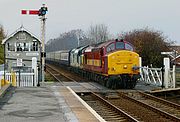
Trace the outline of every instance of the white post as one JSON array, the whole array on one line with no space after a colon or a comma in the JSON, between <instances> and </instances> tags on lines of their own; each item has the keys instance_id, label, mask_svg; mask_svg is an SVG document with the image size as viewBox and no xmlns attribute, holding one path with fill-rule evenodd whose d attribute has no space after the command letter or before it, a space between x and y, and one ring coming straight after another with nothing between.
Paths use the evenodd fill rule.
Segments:
<instances>
[{"instance_id":1,"label":"white post","mask_svg":"<svg viewBox=\"0 0 180 122\"><path fill-rule=\"evenodd\" d=\"M168 58L164 58L164 64L165 68L163 69L165 69L164 74L164 87L167 88L168 88L169 79L169 75L170 63L170 59Z\"/></svg>"},{"instance_id":2,"label":"white post","mask_svg":"<svg viewBox=\"0 0 180 122\"><path fill-rule=\"evenodd\" d=\"M176 83L175 70L175 65L173 65L173 71L172 76L173 74L172 78L173 76L173 88L175 88L176 84Z\"/></svg>"},{"instance_id":3,"label":"white post","mask_svg":"<svg viewBox=\"0 0 180 122\"><path fill-rule=\"evenodd\" d=\"M141 78L141 80L143 75L142 72L143 68L142 67L142 59L143 58L139 57L139 66L140 68L139 69Z\"/></svg>"},{"instance_id":4,"label":"white post","mask_svg":"<svg viewBox=\"0 0 180 122\"><path fill-rule=\"evenodd\" d=\"M139 57L139 67L142 67L142 59L143 58Z\"/></svg>"},{"instance_id":5,"label":"white post","mask_svg":"<svg viewBox=\"0 0 180 122\"><path fill-rule=\"evenodd\" d=\"M42 40L41 38L42 42L42 83L44 83L45 77L44 66L45 68L45 23L46 19L44 14L41 18L42 26L42 38L41 36Z\"/></svg>"},{"instance_id":6,"label":"white post","mask_svg":"<svg viewBox=\"0 0 180 122\"><path fill-rule=\"evenodd\" d=\"M32 68L34 71L34 84L36 87L37 83L37 77L38 76L37 72L38 74L37 69L37 58L36 57L32 57ZM32 84L33 84L33 83L32 82Z\"/></svg>"}]
</instances>

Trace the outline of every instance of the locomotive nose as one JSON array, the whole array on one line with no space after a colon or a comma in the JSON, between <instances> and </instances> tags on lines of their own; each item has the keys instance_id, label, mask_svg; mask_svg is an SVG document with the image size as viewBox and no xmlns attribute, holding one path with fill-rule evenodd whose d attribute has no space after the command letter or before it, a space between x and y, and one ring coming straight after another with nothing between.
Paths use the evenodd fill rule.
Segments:
<instances>
[{"instance_id":1,"label":"locomotive nose","mask_svg":"<svg viewBox=\"0 0 180 122\"><path fill-rule=\"evenodd\" d=\"M139 70L137 67L139 66L139 55L136 53L131 51L125 50L122 50L115 52L109 55L108 58L108 73L113 75L122 74L136 74L140 71ZM115 70L112 70L113 69Z\"/></svg>"}]
</instances>

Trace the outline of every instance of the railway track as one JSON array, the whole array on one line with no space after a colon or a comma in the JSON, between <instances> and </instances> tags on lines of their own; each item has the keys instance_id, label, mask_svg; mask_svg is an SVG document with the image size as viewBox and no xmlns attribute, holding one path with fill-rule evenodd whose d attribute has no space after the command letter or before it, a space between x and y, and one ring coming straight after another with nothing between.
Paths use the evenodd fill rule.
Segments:
<instances>
[{"instance_id":1,"label":"railway track","mask_svg":"<svg viewBox=\"0 0 180 122\"><path fill-rule=\"evenodd\" d=\"M89 94L91 95L85 95L80 97L83 99L98 113L107 121L126 121L125 117L124 119L120 113L117 116L117 113L115 113L119 110L131 117L132 118L137 121L152 121L156 122L164 121L162 122L180 121L180 118L173 116L173 115L155 108L156 107L150 106L148 105L131 98L123 93L119 94L120 93L113 93L110 95L104 94L100 94L100 96L96 95L94 95L94 93ZM115 108L112 109L113 108L109 106L111 105L115 107ZM114 120L112 119L113 120L110 119L114 117ZM116 107L118 110L115 110ZM116 112L112 112L115 111L117 111ZM109 92L108 94L110 94ZM107 105L108 103L109 105ZM130 121L129 119L128 121ZM103 97L100 97L101 96ZM106 116L107 115L109 116ZM123 116L124 118L124 115Z\"/></svg>"},{"instance_id":2,"label":"railway track","mask_svg":"<svg viewBox=\"0 0 180 122\"><path fill-rule=\"evenodd\" d=\"M104 90L103 94L99 92L100 95L91 92L90 94L84 93L80 97L85 100L99 115L107 121L159 121L168 122L173 121L180 121L180 118L179 113L180 115L179 107L176 106L176 104L172 105L172 103L168 102L160 102L154 97L138 91L134 92L120 92L112 93L117 97L111 97L114 95L109 95L110 93L106 91L109 94L107 95ZM56 69L52 67L47 67L47 72L48 72L58 81L63 85L65 84L62 82L76 82L76 81L62 73L61 73Z\"/></svg>"},{"instance_id":3,"label":"railway track","mask_svg":"<svg viewBox=\"0 0 180 122\"><path fill-rule=\"evenodd\" d=\"M92 98L89 98L89 100L93 101L93 97L94 98L96 99L94 103L92 101L91 103L96 106L96 109L94 108L97 113L101 116L107 120L105 121L112 121L110 122L121 121L119 120L127 122L131 121L135 121L136 122L137 120L127 114L110 103L103 99L99 96L93 93L93 94ZM49 73L58 81L64 86L63 81L70 81L69 77L65 76L63 75L65 74L58 74L59 72L58 70L52 67L48 66L47 65L47 70L45 70ZM103 114L99 114L100 110L101 111L105 112ZM76 81L72 79L71 81L77 82ZM103 109L100 109L98 108L102 108ZM99 111L98 113L98 109L99 109ZM89 103L90 105L90 102Z\"/></svg>"},{"instance_id":4,"label":"railway track","mask_svg":"<svg viewBox=\"0 0 180 122\"><path fill-rule=\"evenodd\" d=\"M180 105L177 104L163 99L156 97L153 96L142 92L140 91L136 91L138 92L130 92L123 94L125 93L119 92L119 94L124 96L125 95L129 97L142 103L146 104L155 108L159 110L167 113L175 117L179 118L179 122L180 120Z\"/></svg>"},{"instance_id":5,"label":"railway track","mask_svg":"<svg viewBox=\"0 0 180 122\"><path fill-rule=\"evenodd\" d=\"M180 88L175 88L177 89L171 89L158 91L154 91L150 92L151 95L162 98L163 99L167 100L180 105Z\"/></svg>"},{"instance_id":6,"label":"railway track","mask_svg":"<svg viewBox=\"0 0 180 122\"><path fill-rule=\"evenodd\" d=\"M85 80L73 75L68 72L67 72L60 68L49 65L46 65L47 69L46 71L58 81L61 85L66 86L70 86L74 87L72 86L76 87L74 88L75 92L82 92L83 90L88 92L93 90L94 91L99 92L97 91L102 91L107 90L107 88L98 86L92 82L88 82ZM79 86L79 90L78 88Z\"/></svg>"},{"instance_id":7,"label":"railway track","mask_svg":"<svg viewBox=\"0 0 180 122\"><path fill-rule=\"evenodd\" d=\"M66 75L55 68L49 65L46 65L47 69L45 70L51 75L58 81L62 84L62 82L69 82L74 81L74 80Z\"/></svg>"},{"instance_id":8,"label":"railway track","mask_svg":"<svg viewBox=\"0 0 180 122\"><path fill-rule=\"evenodd\" d=\"M91 92L91 93L88 94L86 93L82 95L82 94L80 95L82 99L88 103L104 120L113 122L116 121L145 121L152 122L150 121L157 122L169 122L180 121L180 119L162 111L160 111L155 108L151 106L146 105L135 100L130 100L132 99L127 97L129 96L123 95L119 95L119 97L113 98L108 98L106 101L106 97L100 97L102 96Z\"/></svg>"},{"instance_id":9,"label":"railway track","mask_svg":"<svg viewBox=\"0 0 180 122\"><path fill-rule=\"evenodd\" d=\"M109 102L98 95L92 92L91 93L84 95L80 94L82 95L80 97L98 113L105 121L114 122L118 121L125 122L130 122L130 121L134 122L138 122L138 120L137 120L120 109L118 108L114 105Z\"/></svg>"}]
</instances>

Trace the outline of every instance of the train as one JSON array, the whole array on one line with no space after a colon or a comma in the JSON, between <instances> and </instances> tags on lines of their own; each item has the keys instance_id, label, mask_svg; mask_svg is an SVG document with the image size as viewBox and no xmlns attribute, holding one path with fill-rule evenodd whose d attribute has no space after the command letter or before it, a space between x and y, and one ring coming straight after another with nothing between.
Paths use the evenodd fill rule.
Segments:
<instances>
[{"instance_id":1,"label":"train","mask_svg":"<svg viewBox=\"0 0 180 122\"><path fill-rule=\"evenodd\" d=\"M132 89L135 87L137 82L140 77L139 64L139 54L135 52L134 46L130 43L129 42L122 39L113 39L108 41L99 43L97 44L78 47L70 50L64 50L52 52L48 52L46 58L46 62L51 63L57 63L57 64L69 67L70 70L76 73L81 75L81 76L100 83L101 84L108 88L113 89Z\"/></svg>"}]
</instances>

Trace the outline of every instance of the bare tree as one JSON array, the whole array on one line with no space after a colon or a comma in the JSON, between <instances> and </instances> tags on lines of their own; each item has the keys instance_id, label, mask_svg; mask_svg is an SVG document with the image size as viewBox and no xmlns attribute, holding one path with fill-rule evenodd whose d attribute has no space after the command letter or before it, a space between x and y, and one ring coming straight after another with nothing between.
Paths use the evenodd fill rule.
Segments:
<instances>
[{"instance_id":1,"label":"bare tree","mask_svg":"<svg viewBox=\"0 0 180 122\"><path fill-rule=\"evenodd\" d=\"M97 24L99 25L91 25L87 33L87 37L91 40L91 43L96 43L103 42L108 40L109 32L108 31L108 27L106 25L102 24Z\"/></svg>"},{"instance_id":2,"label":"bare tree","mask_svg":"<svg viewBox=\"0 0 180 122\"><path fill-rule=\"evenodd\" d=\"M48 52L62 50L69 50L73 48L78 48L76 47L85 45L89 44L86 42L88 42L88 38L85 37L85 35L81 29L76 29L78 30L72 30L68 32L66 32L62 34L60 34L60 36L54 39L50 39L46 44L46 51Z\"/></svg>"},{"instance_id":3,"label":"bare tree","mask_svg":"<svg viewBox=\"0 0 180 122\"><path fill-rule=\"evenodd\" d=\"M143 65L149 65L151 64L156 67L161 67L163 60L162 62L163 57L160 52L169 51L169 45L173 44L172 43L172 41L167 40L167 38L163 36L163 33L159 31L154 31L147 28L144 29L136 30L135 30L128 32L124 35L125 40L129 41L130 42L135 46L136 50L136 52L138 52L142 58L142 61Z\"/></svg>"}]
</instances>

